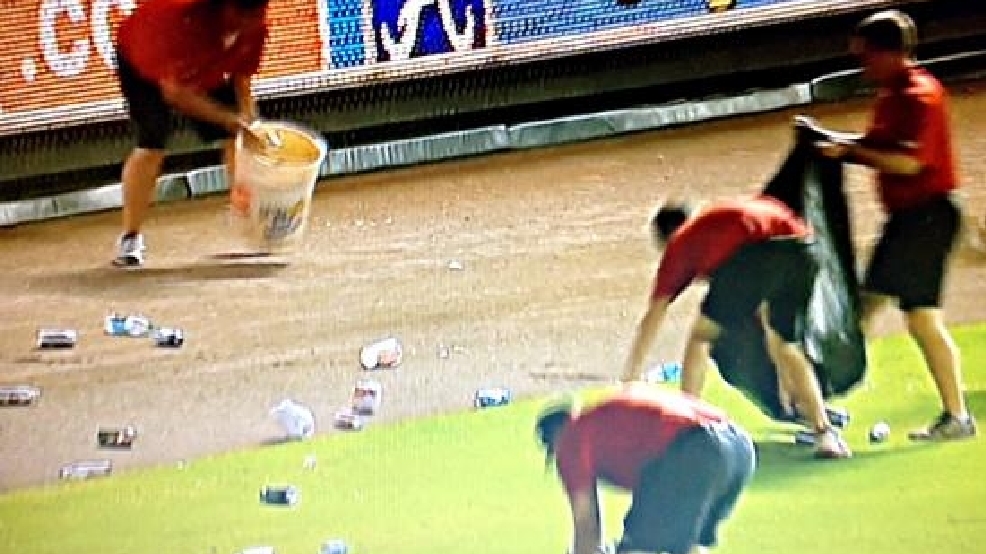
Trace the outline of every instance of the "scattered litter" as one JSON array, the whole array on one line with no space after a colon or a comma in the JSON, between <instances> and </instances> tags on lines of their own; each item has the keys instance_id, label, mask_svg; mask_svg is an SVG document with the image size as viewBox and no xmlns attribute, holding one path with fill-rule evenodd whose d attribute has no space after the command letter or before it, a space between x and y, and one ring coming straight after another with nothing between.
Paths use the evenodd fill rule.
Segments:
<instances>
[{"instance_id":1,"label":"scattered litter","mask_svg":"<svg viewBox=\"0 0 986 554\"><path fill-rule=\"evenodd\" d=\"M146 317L139 315L125 315L113 313L105 317L104 324L104 331L107 335L114 336L121 336L139 338L147 336L153 328L151 321Z\"/></svg>"},{"instance_id":2,"label":"scattered litter","mask_svg":"<svg viewBox=\"0 0 986 554\"><path fill-rule=\"evenodd\" d=\"M275 549L271 546L259 546L257 547L250 547L243 550L238 554L275 554Z\"/></svg>"},{"instance_id":3,"label":"scattered litter","mask_svg":"<svg viewBox=\"0 0 986 554\"><path fill-rule=\"evenodd\" d=\"M438 357L441 359L448 359L451 355L451 347L444 345L439 345L437 352Z\"/></svg>"},{"instance_id":4,"label":"scattered litter","mask_svg":"<svg viewBox=\"0 0 986 554\"><path fill-rule=\"evenodd\" d=\"M13 386L8 386L0 387L0 407L27 407L33 405L40 399L41 391L39 388L26 385L17 385Z\"/></svg>"},{"instance_id":5,"label":"scattered litter","mask_svg":"<svg viewBox=\"0 0 986 554\"><path fill-rule=\"evenodd\" d=\"M293 485L276 487L266 486L261 489L260 494L260 499L263 503L275 505L283 505L292 506L296 504L300 501L300 491Z\"/></svg>"},{"instance_id":6,"label":"scattered litter","mask_svg":"<svg viewBox=\"0 0 986 554\"><path fill-rule=\"evenodd\" d=\"M464 269L464 265L461 261L453 260L448 263L448 269L455 271L460 271Z\"/></svg>"},{"instance_id":7,"label":"scattered litter","mask_svg":"<svg viewBox=\"0 0 986 554\"><path fill-rule=\"evenodd\" d=\"M71 348L76 345L78 338L78 332L74 330L64 329L39 329L37 335L37 348L42 349Z\"/></svg>"},{"instance_id":8,"label":"scattered litter","mask_svg":"<svg viewBox=\"0 0 986 554\"><path fill-rule=\"evenodd\" d=\"M352 399L352 408L355 413L361 415L374 415L379 409L382 399L382 386L379 382L370 380L360 380L354 387Z\"/></svg>"},{"instance_id":9,"label":"scattered litter","mask_svg":"<svg viewBox=\"0 0 986 554\"><path fill-rule=\"evenodd\" d=\"M885 422L877 422L871 429L869 433L869 439L871 443L882 443L889 439L890 433L890 426Z\"/></svg>"},{"instance_id":10,"label":"scattered litter","mask_svg":"<svg viewBox=\"0 0 986 554\"><path fill-rule=\"evenodd\" d=\"M311 454L306 456L304 460L303 465L304 469L311 470L316 469L317 465L317 458L315 454Z\"/></svg>"},{"instance_id":11,"label":"scattered litter","mask_svg":"<svg viewBox=\"0 0 986 554\"><path fill-rule=\"evenodd\" d=\"M133 426L127 426L122 428L106 429L102 428L97 431L97 443L100 448L123 449L131 449L136 436L136 432Z\"/></svg>"},{"instance_id":12,"label":"scattered litter","mask_svg":"<svg viewBox=\"0 0 986 554\"><path fill-rule=\"evenodd\" d=\"M278 405L271 409L271 415L274 416L285 430L287 437L291 440L301 440L310 438L314 435L315 429L314 415L310 409L290 399L286 399L281 401Z\"/></svg>"},{"instance_id":13,"label":"scattered litter","mask_svg":"<svg viewBox=\"0 0 986 554\"><path fill-rule=\"evenodd\" d=\"M675 362L668 362L655 365L645 373L645 381L649 383L672 383L681 382L682 364Z\"/></svg>"},{"instance_id":14,"label":"scattered litter","mask_svg":"<svg viewBox=\"0 0 986 554\"><path fill-rule=\"evenodd\" d=\"M158 328L153 331L152 337L158 347L163 347L178 348L182 346L184 341L183 331L179 329L165 328Z\"/></svg>"},{"instance_id":15,"label":"scattered litter","mask_svg":"<svg viewBox=\"0 0 986 554\"><path fill-rule=\"evenodd\" d=\"M504 406L510 403L511 399L511 392L505 388L488 388L478 390L475 395L474 404L475 408L486 408Z\"/></svg>"},{"instance_id":16,"label":"scattered litter","mask_svg":"<svg viewBox=\"0 0 986 554\"><path fill-rule=\"evenodd\" d=\"M89 461L79 461L68 464L62 467L59 472L60 479L86 479L96 477L109 476L112 472L112 462L108 460L91 460Z\"/></svg>"},{"instance_id":17,"label":"scattered litter","mask_svg":"<svg viewBox=\"0 0 986 554\"><path fill-rule=\"evenodd\" d=\"M362 429L364 425L363 418L357 413L350 409L340 411L335 414L334 421L335 427L343 430L358 431Z\"/></svg>"},{"instance_id":18,"label":"scattered litter","mask_svg":"<svg viewBox=\"0 0 986 554\"><path fill-rule=\"evenodd\" d=\"M349 549L347 543L341 539L332 539L327 541L321 546L319 554L348 554Z\"/></svg>"},{"instance_id":19,"label":"scattered litter","mask_svg":"<svg viewBox=\"0 0 986 554\"><path fill-rule=\"evenodd\" d=\"M401 343L395 338L391 337L363 347L360 353L361 364L365 370L388 369L397 367L402 363L403 351Z\"/></svg>"}]
</instances>

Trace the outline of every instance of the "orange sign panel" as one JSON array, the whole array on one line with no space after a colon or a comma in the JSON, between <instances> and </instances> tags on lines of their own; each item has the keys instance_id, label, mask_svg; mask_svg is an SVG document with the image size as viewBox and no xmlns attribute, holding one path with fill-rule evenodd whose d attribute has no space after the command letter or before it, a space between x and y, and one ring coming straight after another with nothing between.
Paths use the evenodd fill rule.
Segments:
<instances>
[{"instance_id":1,"label":"orange sign panel","mask_svg":"<svg viewBox=\"0 0 986 554\"><path fill-rule=\"evenodd\" d=\"M34 111L119 99L120 93L114 74L115 29L144 0L0 0L0 94L0 114ZM315 0L272 0L270 7L271 36L259 78L282 76L321 70L324 66L318 6Z\"/></svg>"}]
</instances>

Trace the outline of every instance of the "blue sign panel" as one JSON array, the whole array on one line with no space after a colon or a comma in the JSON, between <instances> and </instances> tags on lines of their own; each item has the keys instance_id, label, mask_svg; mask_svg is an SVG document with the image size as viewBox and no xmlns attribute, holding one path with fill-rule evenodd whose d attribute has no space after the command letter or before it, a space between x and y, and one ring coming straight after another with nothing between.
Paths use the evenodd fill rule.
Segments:
<instances>
[{"instance_id":1,"label":"blue sign panel","mask_svg":"<svg viewBox=\"0 0 986 554\"><path fill-rule=\"evenodd\" d=\"M514 44L559 37L573 37L593 32L705 15L714 10L726 8L730 2L719 0L641 0L634 6L621 5L615 0L497 0L493 10L497 39L500 44ZM731 10L739 10L752 7L793 2L790 0L737 0Z\"/></svg>"},{"instance_id":2,"label":"blue sign panel","mask_svg":"<svg viewBox=\"0 0 986 554\"><path fill-rule=\"evenodd\" d=\"M487 26L486 21L488 0L372 0L372 20L374 44L366 46L376 49L376 61L402 60L430 55L470 50L486 46Z\"/></svg>"},{"instance_id":3,"label":"blue sign panel","mask_svg":"<svg viewBox=\"0 0 986 554\"><path fill-rule=\"evenodd\" d=\"M529 44L540 40L563 37L578 38L594 32L639 26L658 22L687 19L717 11L727 11L719 16L726 20L733 13L752 8L790 3L796 0L641 0L634 6L623 5L614 0L322 0L327 2L326 15L331 69L338 69L362 66L374 59L379 62L398 61L432 55L473 50L494 43L498 45ZM576 50L591 50L592 44L583 42Z\"/></svg>"},{"instance_id":4,"label":"blue sign panel","mask_svg":"<svg viewBox=\"0 0 986 554\"><path fill-rule=\"evenodd\" d=\"M366 61L366 52L364 42L364 0L325 0L327 4L327 20L328 40L330 48L330 68L337 69L364 65Z\"/></svg>"}]
</instances>

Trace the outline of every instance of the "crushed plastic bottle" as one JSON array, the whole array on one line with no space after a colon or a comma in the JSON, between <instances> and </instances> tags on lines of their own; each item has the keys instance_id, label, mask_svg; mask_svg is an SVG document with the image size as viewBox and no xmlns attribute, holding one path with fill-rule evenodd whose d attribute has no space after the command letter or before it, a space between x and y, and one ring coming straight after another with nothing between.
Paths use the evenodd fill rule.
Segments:
<instances>
[{"instance_id":1,"label":"crushed plastic bottle","mask_svg":"<svg viewBox=\"0 0 986 554\"><path fill-rule=\"evenodd\" d=\"M285 399L272 409L270 413L276 418L285 431L287 436L291 440L302 440L310 438L314 435L315 429L315 422L313 413L309 408L298 403L290 399Z\"/></svg>"}]
</instances>

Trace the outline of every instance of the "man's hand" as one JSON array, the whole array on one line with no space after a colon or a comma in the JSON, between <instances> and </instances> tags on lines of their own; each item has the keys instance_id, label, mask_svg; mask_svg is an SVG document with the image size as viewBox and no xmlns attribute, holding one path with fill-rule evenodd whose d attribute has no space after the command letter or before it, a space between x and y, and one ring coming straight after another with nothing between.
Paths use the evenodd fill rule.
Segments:
<instances>
[{"instance_id":1,"label":"man's hand","mask_svg":"<svg viewBox=\"0 0 986 554\"><path fill-rule=\"evenodd\" d=\"M268 138L254 122L236 113L229 123L228 130L234 135L242 134L244 142L249 148L256 150L262 150L268 147L269 143Z\"/></svg>"},{"instance_id":2,"label":"man's hand","mask_svg":"<svg viewBox=\"0 0 986 554\"><path fill-rule=\"evenodd\" d=\"M851 153L853 144L847 142L832 140L827 140L825 141L817 141L814 143L815 147L821 155L831 159L843 159Z\"/></svg>"}]
</instances>

